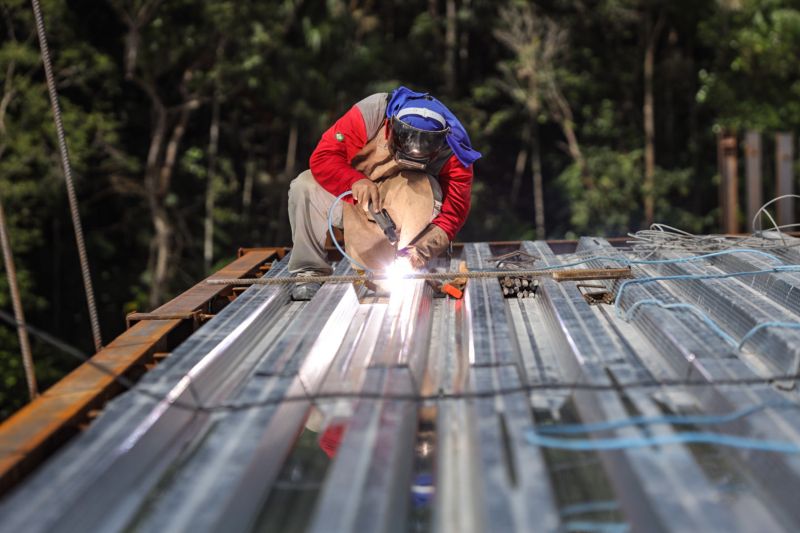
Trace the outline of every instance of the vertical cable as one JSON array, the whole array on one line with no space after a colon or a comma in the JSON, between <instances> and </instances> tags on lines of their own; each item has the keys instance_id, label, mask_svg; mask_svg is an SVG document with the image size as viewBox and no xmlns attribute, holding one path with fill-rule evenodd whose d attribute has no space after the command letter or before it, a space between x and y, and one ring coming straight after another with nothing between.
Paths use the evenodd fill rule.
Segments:
<instances>
[{"instance_id":1,"label":"vertical cable","mask_svg":"<svg viewBox=\"0 0 800 533\"><path fill-rule=\"evenodd\" d=\"M4 263L8 278L9 286L20 345L24 370L30 399L33 400L38 394L37 384L28 334L25 324L24 315L21 303L9 237L6 227L6 221L1 201L0 203L0 245L2 249Z\"/></svg>"},{"instance_id":2,"label":"vertical cable","mask_svg":"<svg viewBox=\"0 0 800 533\"><path fill-rule=\"evenodd\" d=\"M79 256L81 269L86 296L93 338L96 352L101 350L102 342L88 261L71 170L62 119L45 31L44 21L38 0L31 0L33 8L50 101L53 113L61 159L71 214Z\"/></svg>"}]
</instances>

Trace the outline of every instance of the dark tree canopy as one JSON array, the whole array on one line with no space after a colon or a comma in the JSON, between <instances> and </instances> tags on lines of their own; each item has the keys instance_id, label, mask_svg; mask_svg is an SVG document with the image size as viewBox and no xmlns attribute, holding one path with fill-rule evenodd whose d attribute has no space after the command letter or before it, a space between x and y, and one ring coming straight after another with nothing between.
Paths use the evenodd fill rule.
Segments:
<instances>
[{"instance_id":1,"label":"dark tree canopy","mask_svg":"<svg viewBox=\"0 0 800 533\"><path fill-rule=\"evenodd\" d=\"M719 128L796 132L800 123L800 0L410 0L247 1L221 0L41 0L54 60L105 340L121 332L126 311L151 309L231 259L239 246L290 245L286 198L289 181L304 168L320 135L333 120L364 96L403 85L437 94L461 118L483 158L476 164L472 214L459 240L509 240L570 237L582 234L618 235L641 228L651 219L695 231L718 230L715 138ZM0 200L6 210L28 321L88 352L92 346L55 138L29 0L1 0L0 53ZM0 326L0 420L25 402L25 389L15 330ZM34 343L38 377L44 388L78 363L53 348ZM0 309L10 310L6 271L0 277Z\"/></svg>"}]
</instances>

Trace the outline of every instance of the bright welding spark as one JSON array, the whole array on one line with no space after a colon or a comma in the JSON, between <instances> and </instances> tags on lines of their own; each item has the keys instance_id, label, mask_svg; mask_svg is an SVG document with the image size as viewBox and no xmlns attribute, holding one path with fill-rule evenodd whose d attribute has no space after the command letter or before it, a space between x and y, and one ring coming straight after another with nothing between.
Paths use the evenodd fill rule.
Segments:
<instances>
[{"instance_id":1,"label":"bright welding spark","mask_svg":"<svg viewBox=\"0 0 800 533\"><path fill-rule=\"evenodd\" d=\"M399 282L415 272L415 270L412 266L408 258L402 257L396 259L390 266L386 268L385 272L388 284L393 288L395 283Z\"/></svg>"}]
</instances>

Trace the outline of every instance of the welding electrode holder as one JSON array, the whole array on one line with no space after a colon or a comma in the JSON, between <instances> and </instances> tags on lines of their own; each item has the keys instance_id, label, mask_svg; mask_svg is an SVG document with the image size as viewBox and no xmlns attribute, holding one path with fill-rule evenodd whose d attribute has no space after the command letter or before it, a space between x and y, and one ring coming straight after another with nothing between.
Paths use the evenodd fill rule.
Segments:
<instances>
[{"instance_id":1,"label":"welding electrode holder","mask_svg":"<svg viewBox=\"0 0 800 533\"><path fill-rule=\"evenodd\" d=\"M383 208L378 211L373 210L371 201L369 207L369 211L374 220L381 229L391 245L395 245L399 240L396 229L396 225L385 208Z\"/></svg>"}]
</instances>

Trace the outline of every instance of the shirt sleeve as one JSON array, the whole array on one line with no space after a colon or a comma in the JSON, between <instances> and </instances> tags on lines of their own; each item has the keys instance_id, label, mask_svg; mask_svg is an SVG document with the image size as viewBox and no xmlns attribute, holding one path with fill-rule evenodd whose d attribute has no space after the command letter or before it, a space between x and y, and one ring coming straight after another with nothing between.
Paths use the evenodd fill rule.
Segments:
<instances>
[{"instance_id":1,"label":"shirt sleeve","mask_svg":"<svg viewBox=\"0 0 800 533\"><path fill-rule=\"evenodd\" d=\"M463 227L470 209L471 199L471 192L473 177L473 164L465 168L454 154L448 160L442 168L439 174L439 181L442 189L443 199L441 213L431 222L444 230L450 240L453 241L459 230Z\"/></svg>"},{"instance_id":2,"label":"shirt sleeve","mask_svg":"<svg viewBox=\"0 0 800 533\"><path fill-rule=\"evenodd\" d=\"M366 128L361 112L358 107L354 106L335 122L322 136L317 146L311 155L309 163L312 174L316 180L322 187L333 195L337 196L351 189L354 182L367 177L352 167L349 162L366 144ZM352 197L347 197L343 200L353 203Z\"/></svg>"}]
</instances>

